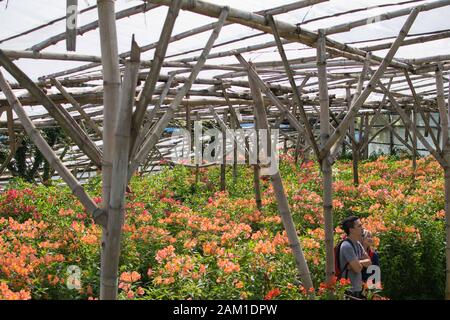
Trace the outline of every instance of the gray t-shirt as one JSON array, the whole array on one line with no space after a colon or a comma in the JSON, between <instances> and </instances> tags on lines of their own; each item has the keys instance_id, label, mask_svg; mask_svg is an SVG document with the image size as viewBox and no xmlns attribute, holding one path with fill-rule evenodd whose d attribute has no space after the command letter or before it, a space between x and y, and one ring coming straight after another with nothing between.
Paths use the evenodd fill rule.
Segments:
<instances>
[{"instance_id":1,"label":"gray t-shirt","mask_svg":"<svg viewBox=\"0 0 450 320\"><path fill-rule=\"evenodd\" d=\"M365 254L365 250L359 241L354 241L350 239L345 241L344 240L340 248L340 269L342 272L342 278L346 278L350 280L352 285L352 291L357 292L362 290L362 276L361 272L355 273L347 264L348 263L355 260L362 260ZM353 245L349 243L348 240L352 241ZM343 268L347 265L345 269Z\"/></svg>"}]
</instances>

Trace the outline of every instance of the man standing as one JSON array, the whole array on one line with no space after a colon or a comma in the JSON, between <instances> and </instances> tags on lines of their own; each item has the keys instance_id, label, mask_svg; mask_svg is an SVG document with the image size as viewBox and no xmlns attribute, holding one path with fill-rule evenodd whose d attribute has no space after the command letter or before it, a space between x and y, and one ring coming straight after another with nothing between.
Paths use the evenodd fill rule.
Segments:
<instances>
[{"instance_id":1,"label":"man standing","mask_svg":"<svg viewBox=\"0 0 450 320\"><path fill-rule=\"evenodd\" d=\"M349 279L352 285L351 291L349 294L357 298L362 298L362 276L361 272L363 268L371 265L371 261L364 249L361 243L362 242L363 228L359 218L354 215L343 220L342 227L347 236L347 237L342 243L339 250L339 266L341 271L342 277Z\"/></svg>"}]
</instances>

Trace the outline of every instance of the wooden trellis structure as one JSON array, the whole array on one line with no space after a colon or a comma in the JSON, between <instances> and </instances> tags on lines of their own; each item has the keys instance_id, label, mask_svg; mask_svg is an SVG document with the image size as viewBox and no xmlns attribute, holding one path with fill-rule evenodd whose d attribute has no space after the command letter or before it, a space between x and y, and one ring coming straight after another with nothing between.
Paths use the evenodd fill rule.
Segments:
<instances>
[{"instance_id":1,"label":"wooden trellis structure","mask_svg":"<svg viewBox=\"0 0 450 320\"><path fill-rule=\"evenodd\" d=\"M414 169L419 141L441 164L445 174L446 250L446 298L450 300L450 141L448 133L449 118L449 86L450 54L416 59L395 58L400 47L450 38L450 30L443 30L411 35L410 30L417 17L427 11L448 9L450 0L428 1L406 1L378 6L387 13L313 31L305 26L309 23L373 9L369 6L302 21L295 25L282 21L278 16L318 4L326 5L327 0L304 0L253 13L196 0L146 0L143 4L116 12L114 0L98 0L96 5L77 12L78 0L67 0L67 16L0 41L0 113L8 113L1 132L8 136L9 154L0 171L6 177L10 177L7 168L24 134L29 136L47 160L103 229L101 268L101 299L115 299L117 294L121 231L124 220L125 189L130 179L137 170L145 171L154 160L167 155L177 142L166 139L164 132L168 126L184 126L191 132L195 131L194 121L203 120L214 122L225 132L231 128L242 128L244 123L255 123L256 128L269 130L281 128L282 138L294 145L297 154L310 152L320 164L323 175L323 203L326 256L326 277L331 280L334 272L333 242L332 167L343 146L353 152L354 183L358 183L358 158L368 154L368 144L383 130L388 130L412 152ZM162 6L169 7L159 40L149 44L138 44L131 38L131 51L118 53L117 20L151 11ZM280 214L287 233L301 281L306 288L313 287L312 281L292 219L280 175L271 175ZM396 36L358 41L365 46L339 42L332 37L366 25L398 18L406 18ZM15 59L34 59L88 62L82 66L43 76L36 83L15 63ZM67 19L67 29L23 51L6 49L8 41ZM74 51L81 35L97 29L100 33L101 56L85 55L71 52L59 53L43 50L65 40L67 50ZM74 170L93 171L101 169L103 200L101 207L97 207L77 179ZM174 25L183 10L216 19L215 22L174 34ZM184 39L195 39L200 33L209 33L209 39L198 49L167 55L169 45ZM60 126L73 144L49 147L39 129ZM233 24L253 31L250 35L221 43L217 41L221 31ZM276 60L250 63L244 55L268 49L276 51L279 56ZM98 10L98 20L82 26L69 27L69 22L77 21L76 16L92 10ZM289 60L286 46L315 49L311 55ZM274 40L249 46L238 46L238 41L270 34ZM255 164L255 198L261 208L259 188L260 166ZM26 106L44 106L47 112L37 115L29 115ZM404 138L396 133L393 126L401 120L407 130ZM198 76L201 71L215 71L217 75L207 78ZM153 60L142 60L142 53L153 50ZM235 63L216 63L223 57L233 57ZM372 93L382 94L382 99L367 100ZM9 83L5 77L5 70L16 80ZM424 133L418 127L418 118L425 123ZM375 123L383 121L382 128L374 133ZM226 188L222 165L221 188ZM193 141L195 153L201 148L197 141ZM430 113L439 113L439 123ZM289 124L287 130L280 127L284 122ZM234 45L233 49L221 49L226 45ZM193 164L197 172L201 164ZM392 115L401 117L392 122ZM381 50L388 50L382 55L377 54ZM439 128L437 135L431 127Z\"/></svg>"}]
</instances>

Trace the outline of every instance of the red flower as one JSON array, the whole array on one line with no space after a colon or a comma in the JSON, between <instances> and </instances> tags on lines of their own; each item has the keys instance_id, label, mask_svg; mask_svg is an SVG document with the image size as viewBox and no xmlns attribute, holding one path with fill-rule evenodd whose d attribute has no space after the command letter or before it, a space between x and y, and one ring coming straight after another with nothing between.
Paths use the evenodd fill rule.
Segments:
<instances>
[{"instance_id":1,"label":"red flower","mask_svg":"<svg viewBox=\"0 0 450 320\"><path fill-rule=\"evenodd\" d=\"M264 300L271 300L280 295L281 294L281 290L279 288L275 288L275 289L270 290L266 295L264 298Z\"/></svg>"}]
</instances>

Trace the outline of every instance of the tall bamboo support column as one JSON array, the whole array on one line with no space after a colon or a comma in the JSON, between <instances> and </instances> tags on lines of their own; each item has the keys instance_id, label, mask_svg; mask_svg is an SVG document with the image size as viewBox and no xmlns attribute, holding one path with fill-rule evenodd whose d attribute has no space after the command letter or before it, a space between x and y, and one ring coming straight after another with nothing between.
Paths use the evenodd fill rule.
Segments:
<instances>
[{"instance_id":1,"label":"tall bamboo support column","mask_svg":"<svg viewBox=\"0 0 450 320\"><path fill-rule=\"evenodd\" d=\"M186 105L186 125L186 129L189 134L189 140L190 138L188 149L188 155L190 155L192 149L193 141L192 129L191 116L190 106L188 105ZM183 147L183 156L186 156L184 153L185 148Z\"/></svg>"},{"instance_id":2,"label":"tall bamboo support column","mask_svg":"<svg viewBox=\"0 0 450 320\"><path fill-rule=\"evenodd\" d=\"M450 301L450 167L447 167L444 172L445 174L445 222L446 228L445 226L446 242L445 252L446 260L446 269L445 292L445 299ZM448 150L445 158L448 164L450 162L450 156Z\"/></svg>"},{"instance_id":3,"label":"tall bamboo support column","mask_svg":"<svg viewBox=\"0 0 450 320\"><path fill-rule=\"evenodd\" d=\"M393 135L392 130L393 129L389 128L389 150L391 157L394 153L394 139ZM388 117L389 123L391 123L392 119L391 114L389 114Z\"/></svg>"},{"instance_id":4,"label":"tall bamboo support column","mask_svg":"<svg viewBox=\"0 0 450 320\"><path fill-rule=\"evenodd\" d=\"M260 160L259 153L260 155L259 142L259 133L257 128L259 128L258 122L258 118L256 117L256 113L255 111L254 118L254 126L256 134L256 143L253 147L253 148L256 153L256 164L253 165L253 184L255 196L255 200L258 210L262 210L262 201L260 185L260 177L261 173L260 166ZM251 151L248 148L249 152Z\"/></svg>"},{"instance_id":5,"label":"tall bamboo support column","mask_svg":"<svg viewBox=\"0 0 450 320\"><path fill-rule=\"evenodd\" d=\"M67 51L75 51L76 49L77 22L78 8L78 0L67 0L66 3L66 47Z\"/></svg>"},{"instance_id":6,"label":"tall bamboo support column","mask_svg":"<svg viewBox=\"0 0 450 320\"><path fill-rule=\"evenodd\" d=\"M448 115L448 111L446 107L445 99L444 95L443 76L442 72L443 68L442 64L438 64L436 74L437 102L441 118L442 148L443 157L445 160L447 165L444 169L445 177L445 212L446 228L445 226L446 234L446 246L445 250L446 258L446 277L445 296L446 300L450 300L450 143L448 126L449 124Z\"/></svg>"},{"instance_id":7,"label":"tall bamboo support column","mask_svg":"<svg viewBox=\"0 0 450 320\"><path fill-rule=\"evenodd\" d=\"M333 239L334 235L332 199L332 166L328 159L329 151L324 157L320 159L323 176L323 211L325 224L324 228L325 232L326 270L326 279L330 283L334 275L334 248ZM330 135L330 126L329 103L326 64L326 57L325 36L323 30L319 30L319 36L317 42L317 62L319 85L320 115L320 133L321 147L323 148Z\"/></svg>"},{"instance_id":8,"label":"tall bamboo support column","mask_svg":"<svg viewBox=\"0 0 450 320\"><path fill-rule=\"evenodd\" d=\"M356 187L359 183L358 170L358 150L357 145L355 139L351 140L352 162L353 179L353 183ZM346 87L346 95L348 106L347 110L350 109L352 99L351 98L350 87ZM354 120L350 122L349 127L349 133L354 139L355 137L355 122Z\"/></svg>"},{"instance_id":9,"label":"tall bamboo support column","mask_svg":"<svg viewBox=\"0 0 450 320\"><path fill-rule=\"evenodd\" d=\"M290 246L294 256L298 272L303 285L306 289L313 288L310 272L300 243L290 211L288 202L279 171L275 172L277 173L271 175L271 181L277 201L278 210L282 220L283 225L286 231ZM257 130L262 129L266 130L268 138L271 136L263 99L258 85L252 76L257 72L252 67L246 64L251 92L255 103L255 115L258 117L256 122L258 126ZM242 61L242 57L236 57ZM277 150L271 150L272 154ZM270 149L270 143L268 143L268 148ZM249 68L253 69L251 73Z\"/></svg>"},{"instance_id":10,"label":"tall bamboo support column","mask_svg":"<svg viewBox=\"0 0 450 320\"><path fill-rule=\"evenodd\" d=\"M227 148L226 141L227 143L226 136L226 130L222 130L222 159L220 169L221 174L220 175L220 190L223 191L226 189L226 161L227 153L226 146ZM225 125L227 122L227 115L226 110L223 115L223 121Z\"/></svg>"},{"instance_id":11,"label":"tall bamboo support column","mask_svg":"<svg viewBox=\"0 0 450 320\"><path fill-rule=\"evenodd\" d=\"M136 142L144 117L145 111L147 110L147 106L152 97L165 56L174 25L180 9L181 4L181 0L174 0L169 7L164 25L163 26L158 44L155 50L151 68L146 80L139 100L136 105L136 109L133 115L132 124L132 137L130 154L133 155L137 147Z\"/></svg>"},{"instance_id":12,"label":"tall bamboo support column","mask_svg":"<svg viewBox=\"0 0 450 320\"><path fill-rule=\"evenodd\" d=\"M133 53L130 58L130 62L126 62L126 66L121 93L119 112L116 121L114 136L115 149L116 151L113 158L112 177L113 184L111 189L108 216L108 222L105 247L103 254L101 274L101 299L116 299L118 287L118 272L120 252L121 233L125 215L125 194L127 183L127 175L131 129L132 111L139 67L140 51L133 38L132 49Z\"/></svg>"},{"instance_id":13,"label":"tall bamboo support column","mask_svg":"<svg viewBox=\"0 0 450 320\"><path fill-rule=\"evenodd\" d=\"M201 155L203 151L202 150L202 142L197 140L194 142L195 154ZM195 170L195 184L197 185L199 181L199 168L200 164L198 163L196 163ZM198 111L197 110L196 117L196 121L199 122L200 120L200 115Z\"/></svg>"},{"instance_id":14,"label":"tall bamboo support column","mask_svg":"<svg viewBox=\"0 0 450 320\"><path fill-rule=\"evenodd\" d=\"M364 136L368 136L370 132L369 117L369 116L367 113L364 117L364 126L365 130L364 132ZM364 140L363 139L359 142L360 146L361 152L363 152L363 159L368 159L369 153L369 149L368 147L363 149L361 148Z\"/></svg>"},{"instance_id":15,"label":"tall bamboo support column","mask_svg":"<svg viewBox=\"0 0 450 320\"><path fill-rule=\"evenodd\" d=\"M115 14L115 0L97 0L100 36L102 61L102 69L104 85L103 103L104 107L103 112L103 148L102 171L102 205L105 210L109 208L111 184L112 178L112 164L114 152L114 128L119 107L120 91L120 76L117 37ZM101 280L100 299L114 299L116 295L115 290L117 283L115 283L116 278L108 279L104 276L105 266L110 261L104 261L104 258L108 233L108 229L103 229L102 242L102 255L101 262L102 266L101 275Z\"/></svg>"},{"instance_id":16,"label":"tall bamboo support column","mask_svg":"<svg viewBox=\"0 0 450 320\"><path fill-rule=\"evenodd\" d=\"M237 163L238 159L237 154L237 142L235 138L233 141L233 160L232 169L233 183L236 183L237 181ZM236 130L238 125L237 120L235 117L231 116L231 125L233 130ZM232 115L231 113L230 111L230 115Z\"/></svg>"}]
</instances>

